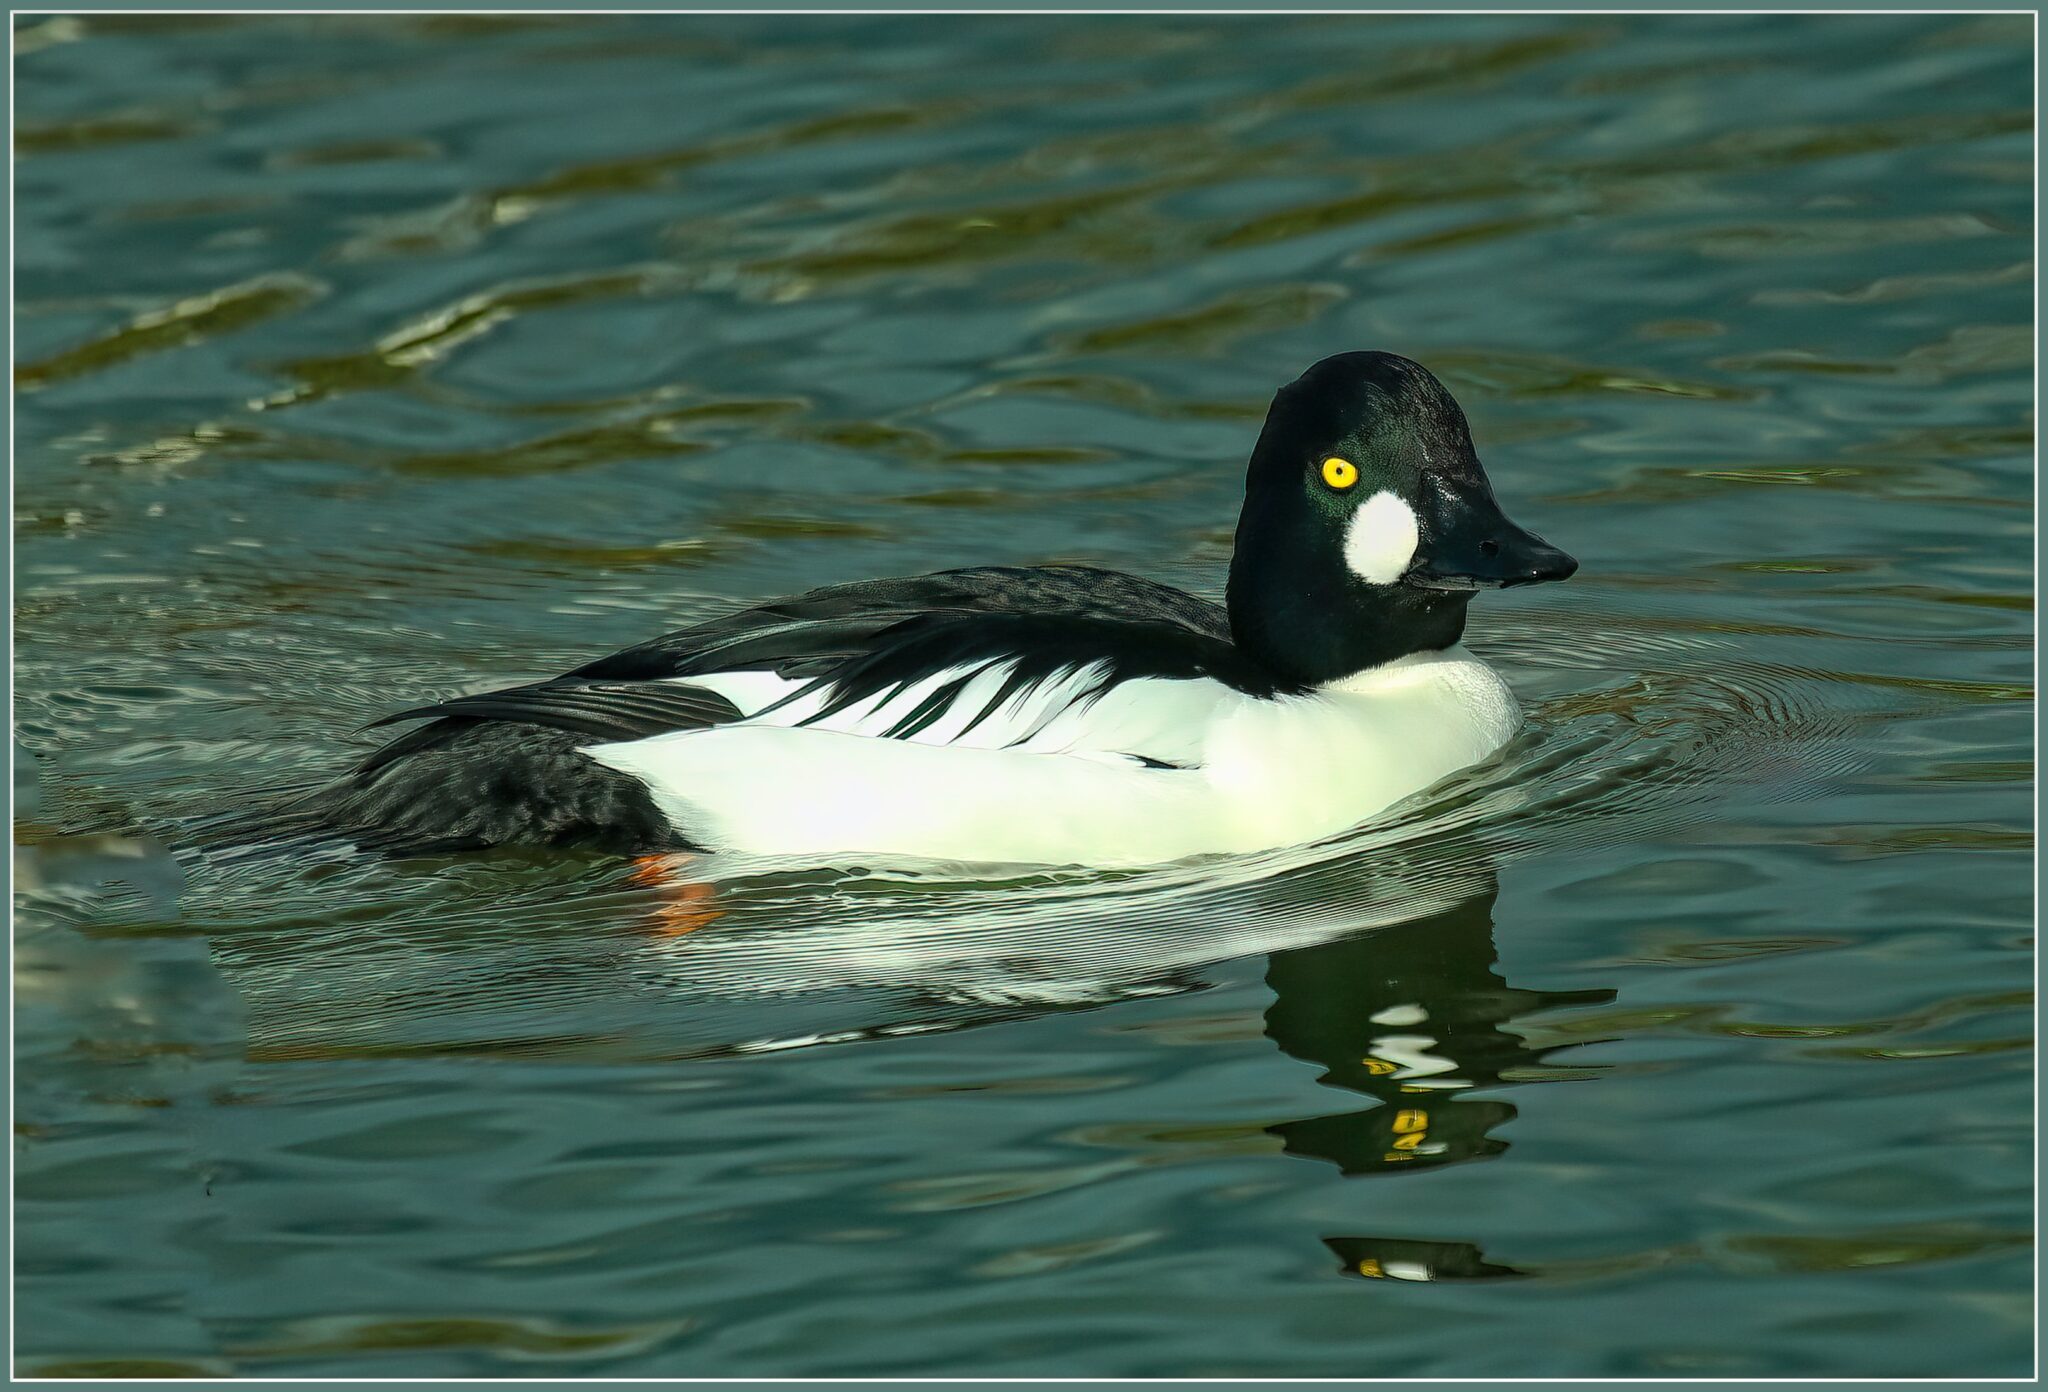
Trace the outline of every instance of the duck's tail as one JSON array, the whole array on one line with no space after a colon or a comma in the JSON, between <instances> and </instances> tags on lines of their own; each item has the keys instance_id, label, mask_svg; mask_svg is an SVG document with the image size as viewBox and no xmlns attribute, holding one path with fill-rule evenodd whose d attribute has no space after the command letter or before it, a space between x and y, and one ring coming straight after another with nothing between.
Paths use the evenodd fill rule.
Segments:
<instances>
[{"instance_id":1,"label":"duck's tail","mask_svg":"<svg viewBox=\"0 0 2048 1392\"><path fill-rule=\"evenodd\" d=\"M675 832L640 781L589 759L580 749L591 737L538 726L447 717L402 738L398 758L387 748L338 781L267 790L254 805L203 820L197 837L220 854L248 854L345 846L389 858L433 857L503 847L560 848L638 855L696 849Z\"/></svg>"},{"instance_id":2,"label":"duck's tail","mask_svg":"<svg viewBox=\"0 0 2048 1392\"><path fill-rule=\"evenodd\" d=\"M351 840L333 821L320 800L326 785L290 784L255 790L237 807L202 813L186 825L183 840L191 847L214 859L234 859L315 847L345 845Z\"/></svg>"}]
</instances>

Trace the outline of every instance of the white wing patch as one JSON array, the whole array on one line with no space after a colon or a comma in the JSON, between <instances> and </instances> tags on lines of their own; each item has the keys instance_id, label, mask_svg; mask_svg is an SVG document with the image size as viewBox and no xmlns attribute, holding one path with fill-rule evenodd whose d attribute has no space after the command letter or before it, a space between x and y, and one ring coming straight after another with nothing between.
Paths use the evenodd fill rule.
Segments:
<instances>
[{"instance_id":1,"label":"white wing patch","mask_svg":"<svg viewBox=\"0 0 2048 1392\"><path fill-rule=\"evenodd\" d=\"M1140 678L1120 683L1090 701L1071 704L1049 716L1030 737L1014 746L1025 752L1103 757L1125 756L1183 768L1197 767L1204 761L1207 736L1220 714L1255 699L1211 679Z\"/></svg>"},{"instance_id":2,"label":"white wing patch","mask_svg":"<svg viewBox=\"0 0 2048 1392\"><path fill-rule=\"evenodd\" d=\"M743 725L810 729L923 744L982 749L1020 748L1035 752L1122 755L1174 764L1190 763L1199 751L1194 741L1218 699L1234 692L1207 680L1136 679L1105 688L1107 663L1067 666L1004 695L1017 666L1012 659L948 667L828 712L834 685L828 680L790 679L763 672L718 673L673 680L722 694L744 713Z\"/></svg>"},{"instance_id":3,"label":"white wing patch","mask_svg":"<svg viewBox=\"0 0 2048 1392\"><path fill-rule=\"evenodd\" d=\"M1101 662L1066 668L1002 697L1015 666L1011 660L947 668L823 715L832 695L831 681L780 677L770 672L738 671L670 679L724 696L742 712L743 720L725 728L799 728L957 748L1000 749L1190 767L1201 763L1205 734L1220 711L1250 698L1218 682L1207 679L1137 678L1102 688L1108 669ZM958 691L930 723L892 735L925 701L959 683Z\"/></svg>"}]
</instances>

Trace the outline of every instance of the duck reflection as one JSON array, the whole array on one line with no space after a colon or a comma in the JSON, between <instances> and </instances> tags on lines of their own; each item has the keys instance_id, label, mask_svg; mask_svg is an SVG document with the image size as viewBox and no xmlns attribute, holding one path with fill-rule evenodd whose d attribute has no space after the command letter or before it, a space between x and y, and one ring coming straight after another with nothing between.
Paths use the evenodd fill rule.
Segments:
<instances>
[{"instance_id":1,"label":"duck reflection","mask_svg":"<svg viewBox=\"0 0 2048 1392\"><path fill-rule=\"evenodd\" d=\"M1512 1071L1540 1062L1561 1046L1534 1046L1507 1026L1514 1020L1540 1010L1607 1003L1615 997L1609 989L1542 991L1511 987L1497 972L1492 912L1498 889L1490 882L1484 890L1446 908L1370 934L1271 955L1265 978L1275 997L1265 1016L1265 1033L1287 1053L1324 1068L1321 1083L1372 1097L1373 1107L1281 1123L1270 1128L1289 1153L1330 1161L1346 1175L1402 1173L1492 1157L1509 1147L1495 1132L1517 1114L1513 1103L1471 1092L1513 1082ZM1396 1280L1488 1279L1528 1274L1492 1261L1470 1243L1370 1237L1333 1237L1323 1239L1353 1275Z\"/></svg>"},{"instance_id":2,"label":"duck reflection","mask_svg":"<svg viewBox=\"0 0 2048 1392\"><path fill-rule=\"evenodd\" d=\"M1271 955L1265 979L1276 997L1265 1014L1265 1031L1287 1054L1324 1067L1323 1084L1367 1095L1378 1104L1368 1109L1288 1122L1271 1128L1291 1153L1328 1160L1350 1175L1439 1166L1494 1156L1507 1147L1493 1132L1517 1113L1511 1102L1462 1094L1500 1084L1511 1069L1539 1062L1558 1046L1536 1047L1506 1027L1510 1021L1539 1010L1610 1002L1609 990L1539 991L1511 987L1497 974L1492 913L1497 891L1492 886L1445 909L1366 935Z\"/></svg>"}]
</instances>

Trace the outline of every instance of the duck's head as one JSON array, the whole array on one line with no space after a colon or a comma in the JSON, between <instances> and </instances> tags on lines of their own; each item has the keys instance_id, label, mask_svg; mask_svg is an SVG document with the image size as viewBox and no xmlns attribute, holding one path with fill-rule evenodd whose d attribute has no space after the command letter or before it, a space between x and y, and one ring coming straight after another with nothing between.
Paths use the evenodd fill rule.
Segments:
<instances>
[{"instance_id":1,"label":"duck's head","mask_svg":"<svg viewBox=\"0 0 2048 1392\"><path fill-rule=\"evenodd\" d=\"M1323 359L1277 393L1251 460L1227 595L1234 637L1240 648L1285 683L1319 685L1406 655L1448 647L1462 636L1468 602L1477 590L1564 579L1577 570L1576 560L1504 516L1473 447L1463 412L1438 380L1416 363L1385 352L1352 352Z\"/></svg>"}]
</instances>

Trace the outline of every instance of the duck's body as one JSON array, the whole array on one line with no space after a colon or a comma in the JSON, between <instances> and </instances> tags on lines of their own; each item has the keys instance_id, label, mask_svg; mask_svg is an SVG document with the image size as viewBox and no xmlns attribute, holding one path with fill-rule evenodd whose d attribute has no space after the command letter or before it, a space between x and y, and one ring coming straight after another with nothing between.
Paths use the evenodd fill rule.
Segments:
<instances>
[{"instance_id":1,"label":"duck's body","mask_svg":"<svg viewBox=\"0 0 2048 1392\"><path fill-rule=\"evenodd\" d=\"M1136 678L1082 700L1099 675L1089 667L1030 689L971 730L962 728L1004 681L1005 667L943 673L814 725L801 723L820 697L793 682L789 704L722 727L591 747L589 757L644 782L667 821L695 845L764 853L818 855L895 849L938 858L1043 863L1137 864L1310 841L1338 832L1500 747L1519 724L1514 700L1495 672L1456 648L1406 659L1316 691L1254 695L1212 678ZM896 738L880 735L928 695L962 677L970 682L935 726ZM761 687L741 676L703 682L750 704ZM745 797L707 797L702 790L740 788Z\"/></svg>"},{"instance_id":2,"label":"duck's body","mask_svg":"<svg viewBox=\"0 0 2048 1392\"><path fill-rule=\"evenodd\" d=\"M833 587L682 630L532 686L465 697L391 718L427 718L330 791L315 814L323 826L390 854L450 851L505 844L580 845L630 852L700 849L806 856L878 853L972 861L1133 864L1299 843L1338 832L1500 748L1520 724L1513 697L1496 673L1459 646L1466 602L1478 587L1562 577L1574 563L1499 516L1454 402L1422 368L1384 354L1350 354L1324 362L1280 395L1254 458L1225 607L1130 575L1082 567L985 568Z\"/></svg>"}]
</instances>

